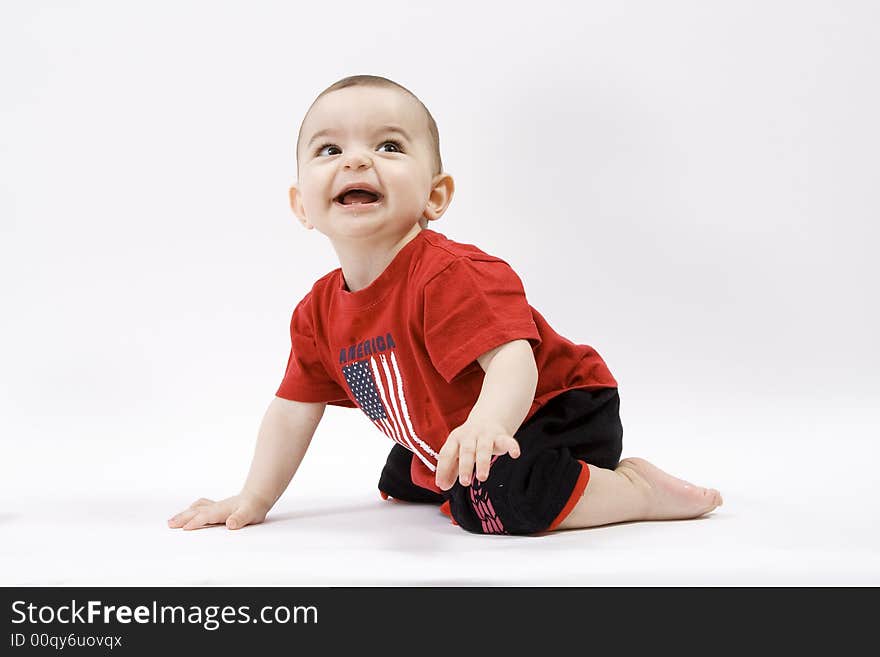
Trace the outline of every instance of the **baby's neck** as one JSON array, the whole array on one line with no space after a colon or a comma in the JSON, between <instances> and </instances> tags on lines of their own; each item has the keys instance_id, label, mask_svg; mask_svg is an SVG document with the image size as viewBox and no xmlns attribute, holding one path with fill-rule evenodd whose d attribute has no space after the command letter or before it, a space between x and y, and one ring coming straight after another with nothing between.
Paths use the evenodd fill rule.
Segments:
<instances>
[{"instance_id":1,"label":"baby's neck","mask_svg":"<svg viewBox=\"0 0 880 657\"><path fill-rule=\"evenodd\" d=\"M387 242L371 244L367 247L362 243L347 245L333 244L340 262L347 292L357 292L369 286L381 275L403 247L407 245L411 240L418 236L422 229L417 223L413 228L404 235Z\"/></svg>"}]
</instances>

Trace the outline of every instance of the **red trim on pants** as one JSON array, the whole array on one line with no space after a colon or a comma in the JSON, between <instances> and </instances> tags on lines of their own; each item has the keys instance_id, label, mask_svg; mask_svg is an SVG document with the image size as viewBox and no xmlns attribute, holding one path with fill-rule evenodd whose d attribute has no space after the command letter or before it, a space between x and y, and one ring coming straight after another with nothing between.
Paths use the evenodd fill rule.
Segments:
<instances>
[{"instance_id":1,"label":"red trim on pants","mask_svg":"<svg viewBox=\"0 0 880 657\"><path fill-rule=\"evenodd\" d=\"M590 479L590 471L586 461L578 460L582 465L582 469L571 495L565 506L545 531L549 531L553 530L568 516L580 499Z\"/></svg>"},{"instance_id":2,"label":"red trim on pants","mask_svg":"<svg viewBox=\"0 0 880 657\"><path fill-rule=\"evenodd\" d=\"M458 525L458 524L453 517L451 513L450 503L448 499L440 506L440 510L443 514L448 516L454 525Z\"/></svg>"}]
</instances>

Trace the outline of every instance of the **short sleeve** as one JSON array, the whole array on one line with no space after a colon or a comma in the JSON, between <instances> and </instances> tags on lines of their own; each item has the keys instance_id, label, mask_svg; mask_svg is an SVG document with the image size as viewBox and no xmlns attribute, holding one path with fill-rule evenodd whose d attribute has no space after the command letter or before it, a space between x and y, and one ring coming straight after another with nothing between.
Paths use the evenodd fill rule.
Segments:
<instances>
[{"instance_id":1,"label":"short sleeve","mask_svg":"<svg viewBox=\"0 0 880 657\"><path fill-rule=\"evenodd\" d=\"M451 381L482 354L503 344L518 339L528 339L533 349L540 344L541 339L520 279L506 262L499 260L479 260L467 258L459 258L426 283L424 302L424 332L426 349L434 366L447 382Z\"/></svg>"},{"instance_id":2,"label":"short sleeve","mask_svg":"<svg viewBox=\"0 0 880 657\"><path fill-rule=\"evenodd\" d=\"M331 378L320 359L319 352L315 341L311 309L311 292L295 308L292 315L290 326L291 347L285 373L275 396L285 399L304 402L324 402L334 405L350 407L355 406L338 383Z\"/></svg>"}]
</instances>

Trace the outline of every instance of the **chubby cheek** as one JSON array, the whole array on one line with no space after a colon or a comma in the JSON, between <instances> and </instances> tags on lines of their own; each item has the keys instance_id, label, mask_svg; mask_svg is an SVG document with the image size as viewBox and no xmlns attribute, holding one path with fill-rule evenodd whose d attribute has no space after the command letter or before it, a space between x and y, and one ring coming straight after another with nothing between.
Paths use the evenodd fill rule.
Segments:
<instances>
[{"instance_id":1,"label":"chubby cheek","mask_svg":"<svg viewBox=\"0 0 880 657\"><path fill-rule=\"evenodd\" d=\"M395 182L396 183L392 201L393 205L408 212L416 211L421 212L424 208L428 196L427 189L430 184L414 177L407 177Z\"/></svg>"},{"instance_id":2,"label":"chubby cheek","mask_svg":"<svg viewBox=\"0 0 880 657\"><path fill-rule=\"evenodd\" d=\"M314 191L310 190L303 195L303 204L307 215L318 213L326 213L332 205L332 200L329 198L330 192L324 193L321 191Z\"/></svg>"},{"instance_id":3,"label":"chubby cheek","mask_svg":"<svg viewBox=\"0 0 880 657\"><path fill-rule=\"evenodd\" d=\"M321 172L317 172L307 169L299 180L301 196L301 202L307 214L311 212L324 212L330 203L331 183Z\"/></svg>"}]
</instances>

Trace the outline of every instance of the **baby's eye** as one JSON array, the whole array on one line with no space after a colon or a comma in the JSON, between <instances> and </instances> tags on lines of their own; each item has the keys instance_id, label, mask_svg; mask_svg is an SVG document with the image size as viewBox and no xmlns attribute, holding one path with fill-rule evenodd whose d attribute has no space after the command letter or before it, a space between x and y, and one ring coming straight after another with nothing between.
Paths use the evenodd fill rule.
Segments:
<instances>
[{"instance_id":1,"label":"baby's eye","mask_svg":"<svg viewBox=\"0 0 880 657\"><path fill-rule=\"evenodd\" d=\"M385 145L388 144L393 145L395 149L396 150L391 152L402 152L402 150L401 146L398 141L392 140L387 140L381 144L380 147Z\"/></svg>"},{"instance_id":2,"label":"baby's eye","mask_svg":"<svg viewBox=\"0 0 880 657\"><path fill-rule=\"evenodd\" d=\"M325 144L321 146L320 146L316 152L317 153L315 154L320 156L322 151L326 148L334 148L338 150L339 150L338 147L332 144Z\"/></svg>"}]
</instances>

